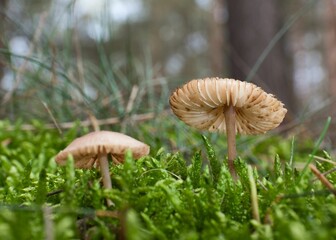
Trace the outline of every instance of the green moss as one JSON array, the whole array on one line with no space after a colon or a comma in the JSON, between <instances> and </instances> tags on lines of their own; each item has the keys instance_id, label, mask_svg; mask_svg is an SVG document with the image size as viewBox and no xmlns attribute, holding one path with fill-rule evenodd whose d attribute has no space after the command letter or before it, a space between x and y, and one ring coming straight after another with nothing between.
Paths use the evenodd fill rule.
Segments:
<instances>
[{"instance_id":1,"label":"green moss","mask_svg":"<svg viewBox=\"0 0 336 240\"><path fill-rule=\"evenodd\" d=\"M75 127L67 132L61 137L57 131L44 129L42 124L37 124L39 129L32 131L21 131L19 122L11 131L6 130L10 124L0 121L0 239L44 239L50 233L56 239L68 239L89 237L93 239L117 239L123 237L130 239L309 239L335 239L336 199L319 181L312 181L316 178L309 170L303 175L293 168L294 164L288 164L292 152L296 160L296 151L291 150L292 140L278 137L276 142L270 137L270 142L275 150L280 145L287 146L280 155L269 156L273 161L262 170L268 169L260 174L255 167L253 174L256 182L260 219L260 223L253 219L250 198L250 186L247 171L247 164L243 156L236 161L236 169L240 178L237 182L233 181L225 164L221 161L226 156L217 153L209 138L203 137L204 150L196 150L190 157L178 152L168 153L163 145L150 155L135 161L128 152L124 165L110 165L113 190L102 190L99 174L96 169L87 170L75 169L70 158L65 167L58 167L54 161L54 155L73 139L80 130ZM333 163L316 163L319 170L325 172L335 167ZM264 147L260 147L260 153L254 147L253 154L247 159L265 157ZM106 208L105 200L107 196L115 203L115 207ZM334 184L336 179L335 174L331 173L326 177ZM323 157L333 161L328 154L324 153ZM312 146L310 152L317 149ZM263 145L268 144L265 139Z\"/></svg>"}]
</instances>

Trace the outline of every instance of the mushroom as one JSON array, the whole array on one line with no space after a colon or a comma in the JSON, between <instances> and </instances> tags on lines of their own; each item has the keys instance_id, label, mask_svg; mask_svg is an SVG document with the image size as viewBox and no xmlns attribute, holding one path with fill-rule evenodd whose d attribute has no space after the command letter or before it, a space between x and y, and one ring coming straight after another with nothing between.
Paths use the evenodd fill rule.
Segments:
<instances>
[{"instance_id":1,"label":"mushroom","mask_svg":"<svg viewBox=\"0 0 336 240\"><path fill-rule=\"evenodd\" d=\"M124 156L127 150L131 151L135 159L137 159L148 154L150 149L148 145L126 135L117 132L105 131L95 131L97 132L92 132L76 139L72 142L63 150L59 152L55 159L59 165L65 165L69 155L73 156L75 168L92 168L96 161L99 160L99 161L104 187L111 190L112 186L110 175L107 155L111 153L112 159L115 163L122 163L124 160ZM113 205L112 201L108 201L108 205Z\"/></svg>"},{"instance_id":2,"label":"mushroom","mask_svg":"<svg viewBox=\"0 0 336 240\"><path fill-rule=\"evenodd\" d=\"M236 157L236 134L254 135L264 133L276 127L282 122L287 111L283 103L278 100L271 94L266 93L259 87L251 83L227 78L208 78L193 80L189 82L177 89L171 94L169 102L172 110L177 117L187 124L201 130L207 130L211 132L226 132L228 144L228 166L232 176L236 177L234 166L234 160Z\"/></svg>"}]
</instances>

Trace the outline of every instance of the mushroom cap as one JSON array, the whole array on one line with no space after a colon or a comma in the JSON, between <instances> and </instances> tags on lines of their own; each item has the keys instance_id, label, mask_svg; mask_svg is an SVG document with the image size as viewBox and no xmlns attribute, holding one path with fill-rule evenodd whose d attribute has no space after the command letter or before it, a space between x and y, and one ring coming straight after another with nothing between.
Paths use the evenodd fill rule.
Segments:
<instances>
[{"instance_id":1,"label":"mushroom cap","mask_svg":"<svg viewBox=\"0 0 336 240\"><path fill-rule=\"evenodd\" d=\"M226 132L226 127L224 114L224 110L230 105L234 107L236 114L236 133L248 135L251 135L264 133L276 127L282 122L287 111L282 102L278 100L271 94L266 93L259 87L251 83L227 78L208 78L202 79L192 80L176 90L171 94L169 102L172 110L176 116L187 124L201 130L207 130L213 132Z\"/></svg>"},{"instance_id":2,"label":"mushroom cap","mask_svg":"<svg viewBox=\"0 0 336 240\"><path fill-rule=\"evenodd\" d=\"M126 135L117 132L105 131L95 131L97 132L92 132L76 139L72 142L63 150L59 152L55 159L57 163L64 166L66 162L69 155L73 156L75 163L75 167L80 168L91 168L95 162L97 158L103 155L111 154L116 160L123 162L126 151L129 150L132 152L134 158L137 159L143 156L148 155L150 148L148 145Z\"/></svg>"}]
</instances>

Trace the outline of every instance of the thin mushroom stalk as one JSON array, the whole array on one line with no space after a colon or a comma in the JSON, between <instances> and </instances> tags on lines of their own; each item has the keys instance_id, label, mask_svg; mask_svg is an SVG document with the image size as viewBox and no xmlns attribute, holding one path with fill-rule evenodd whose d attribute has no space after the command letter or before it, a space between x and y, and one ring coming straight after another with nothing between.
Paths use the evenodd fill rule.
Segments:
<instances>
[{"instance_id":1,"label":"thin mushroom stalk","mask_svg":"<svg viewBox=\"0 0 336 240\"><path fill-rule=\"evenodd\" d=\"M104 155L99 157L99 162L101 174L102 175L103 185L105 189L112 189L112 183L109 171L109 165L108 160L106 155ZM108 207L113 206L114 206L114 204L111 200L107 198L106 200L107 204Z\"/></svg>"},{"instance_id":2,"label":"thin mushroom stalk","mask_svg":"<svg viewBox=\"0 0 336 240\"><path fill-rule=\"evenodd\" d=\"M234 107L230 104L226 109L225 107L223 112L225 119L227 137L228 151L228 164L229 170L234 179L237 177L234 165L234 161L236 158L236 127L235 123L236 119L236 115Z\"/></svg>"}]
</instances>

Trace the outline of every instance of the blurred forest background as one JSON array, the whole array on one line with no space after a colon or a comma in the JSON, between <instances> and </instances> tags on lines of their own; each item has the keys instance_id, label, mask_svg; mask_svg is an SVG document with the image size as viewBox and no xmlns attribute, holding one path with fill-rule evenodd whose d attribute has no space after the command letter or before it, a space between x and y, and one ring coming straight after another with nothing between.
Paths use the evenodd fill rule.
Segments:
<instances>
[{"instance_id":1,"label":"blurred forest background","mask_svg":"<svg viewBox=\"0 0 336 240\"><path fill-rule=\"evenodd\" d=\"M14 121L18 119L29 120L36 118L51 122L62 122L87 119L93 116L98 119L108 119L107 124L121 121L127 116L133 116L133 120L143 120L168 113L168 97L174 88L192 79L207 77L227 77L254 82L283 101L288 109L287 123L304 121L318 124L319 132L326 116L334 114L336 89L336 2L332 0L256 0L252 1L236 0L172 0L168 1L150 0L79 0L75 1L65 0L46 1L0 0L0 118Z\"/></svg>"}]
</instances>

